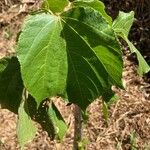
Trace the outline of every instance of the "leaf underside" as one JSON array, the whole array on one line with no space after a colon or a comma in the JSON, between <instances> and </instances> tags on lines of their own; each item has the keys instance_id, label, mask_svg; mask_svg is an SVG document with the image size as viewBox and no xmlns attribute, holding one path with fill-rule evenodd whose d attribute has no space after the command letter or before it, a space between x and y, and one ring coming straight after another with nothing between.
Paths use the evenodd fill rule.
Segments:
<instances>
[{"instance_id":1,"label":"leaf underside","mask_svg":"<svg viewBox=\"0 0 150 150\"><path fill-rule=\"evenodd\" d=\"M57 95L65 94L67 99L71 102L75 103L84 109L96 98L111 90L111 85L116 85L122 88L121 76L122 78L122 55L119 44L111 27L98 11L88 7L85 8L81 7L76 7L64 13L57 17L49 14L44 13L29 17L26 22L19 39L17 54L21 65L22 78L26 87L29 92L36 100L38 104L45 98Z\"/></svg>"}]
</instances>

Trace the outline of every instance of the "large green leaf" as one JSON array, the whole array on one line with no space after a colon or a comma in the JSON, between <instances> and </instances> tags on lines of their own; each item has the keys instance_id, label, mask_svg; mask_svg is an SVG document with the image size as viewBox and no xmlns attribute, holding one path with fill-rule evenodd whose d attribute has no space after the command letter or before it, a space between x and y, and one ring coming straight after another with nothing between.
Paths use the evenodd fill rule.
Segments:
<instances>
[{"instance_id":1,"label":"large green leaf","mask_svg":"<svg viewBox=\"0 0 150 150\"><path fill-rule=\"evenodd\" d=\"M122 87L121 76L122 78L122 61L120 48L115 36L114 32L106 21L99 13L99 12L90 8L84 8L78 7L80 8L75 8L63 14L62 15L62 20L64 28L63 32L64 34L67 45L68 61L68 69L67 92L69 101L78 104L83 110L96 98L104 93L110 86L114 84L118 86Z\"/></svg>"},{"instance_id":2,"label":"large green leaf","mask_svg":"<svg viewBox=\"0 0 150 150\"><path fill-rule=\"evenodd\" d=\"M23 101L20 106L19 109L18 113L19 117L17 124L17 134L19 143L22 149L23 149L25 144L27 144L27 142L31 141L35 136L37 129L35 125L33 123L30 117L29 118L28 105L25 101Z\"/></svg>"},{"instance_id":3,"label":"large green leaf","mask_svg":"<svg viewBox=\"0 0 150 150\"><path fill-rule=\"evenodd\" d=\"M100 96L108 90L112 85L116 85L122 88L121 76L122 78L122 54L117 40L113 31L108 23L97 10L95 10L89 7L84 8L82 7L77 7L68 11L57 17L49 14L39 14L34 16L30 16L26 22L20 37L19 39L18 50L17 54L21 65L22 78L27 89L39 104L43 98L54 96L58 94L63 94L66 88L67 96L68 100L79 105L83 110L96 98Z\"/></svg>"},{"instance_id":4,"label":"large green leaf","mask_svg":"<svg viewBox=\"0 0 150 150\"><path fill-rule=\"evenodd\" d=\"M19 38L17 54L21 65L21 70L22 76L25 86L29 92L36 100L38 104L44 99L51 96L56 96L57 94L61 94L65 91L67 74L67 64L66 45L65 41L62 37L61 32L62 28L61 23L59 17L53 16L49 14L39 14L37 15L28 17L24 26L21 34Z\"/></svg>"},{"instance_id":5,"label":"large green leaf","mask_svg":"<svg viewBox=\"0 0 150 150\"><path fill-rule=\"evenodd\" d=\"M129 32L134 20L134 12L132 11L128 13L120 12L119 13L118 17L114 20L113 25L113 27L114 31L126 41L129 47L131 52L136 54L139 64L138 71L139 74L142 75L150 71L150 67L144 59L143 57L133 44L128 40L128 36Z\"/></svg>"},{"instance_id":6,"label":"large green leaf","mask_svg":"<svg viewBox=\"0 0 150 150\"><path fill-rule=\"evenodd\" d=\"M59 12L63 11L65 7L69 4L69 1L67 0L44 0L43 6L45 6L43 7L49 10L50 10L55 13L55 12Z\"/></svg>"},{"instance_id":7,"label":"large green leaf","mask_svg":"<svg viewBox=\"0 0 150 150\"><path fill-rule=\"evenodd\" d=\"M105 6L104 3L98 0L76 0L73 2L74 6L77 6L90 7L100 12L103 17L107 20L110 25L112 25L112 18L107 14L105 10Z\"/></svg>"},{"instance_id":8,"label":"large green leaf","mask_svg":"<svg viewBox=\"0 0 150 150\"><path fill-rule=\"evenodd\" d=\"M55 130L56 137L60 140L62 140L67 130L67 126L62 116L57 108L53 102L52 102L49 107L48 110L48 115L54 126Z\"/></svg>"},{"instance_id":9,"label":"large green leaf","mask_svg":"<svg viewBox=\"0 0 150 150\"><path fill-rule=\"evenodd\" d=\"M23 85L20 72L20 66L18 61L16 57L11 57L13 58L4 58L0 60L0 103L4 109L5 108L10 109L12 111L16 113L18 112L18 108L20 104L21 99L22 97Z\"/></svg>"}]
</instances>

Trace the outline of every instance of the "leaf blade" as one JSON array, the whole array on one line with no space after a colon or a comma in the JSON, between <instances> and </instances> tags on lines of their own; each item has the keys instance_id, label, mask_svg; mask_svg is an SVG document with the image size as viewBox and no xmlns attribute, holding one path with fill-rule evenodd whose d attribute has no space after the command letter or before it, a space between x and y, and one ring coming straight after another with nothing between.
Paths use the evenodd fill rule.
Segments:
<instances>
[{"instance_id":1,"label":"leaf blade","mask_svg":"<svg viewBox=\"0 0 150 150\"><path fill-rule=\"evenodd\" d=\"M104 3L98 0L76 0L73 2L74 6L77 6L82 7L80 6L86 7L90 7L100 12L103 17L107 20L110 25L112 25L112 18L107 14L105 10L105 7Z\"/></svg>"},{"instance_id":2,"label":"leaf blade","mask_svg":"<svg viewBox=\"0 0 150 150\"><path fill-rule=\"evenodd\" d=\"M62 94L65 90L66 83L67 69L67 58L65 50L65 43L63 39L62 37L61 39L61 30L62 28L58 17L42 13L44 14L39 14L34 16L30 16L27 20L23 28L23 30L19 38L17 54L19 61L21 65L21 71L23 80L26 87L29 92L36 100L38 104L44 99L48 97L55 96L58 94Z\"/></svg>"},{"instance_id":3,"label":"leaf blade","mask_svg":"<svg viewBox=\"0 0 150 150\"><path fill-rule=\"evenodd\" d=\"M129 33L129 32L134 21L134 12L132 11L128 13L123 13L125 12L120 11L118 17L113 21L113 25L112 26L115 32L119 32L123 33L127 38Z\"/></svg>"},{"instance_id":4,"label":"leaf blade","mask_svg":"<svg viewBox=\"0 0 150 150\"><path fill-rule=\"evenodd\" d=\"M58 12L59 12L63 11L65 7L69 4L69 1L67 0L44 0L43 5L44 8L50 10L55 13Z\"/></svg>"},{"instance_id":5,"label":"leaf blade","mask_svg":"<svg viewBox=\"0 0 150 150\"><path fill-rule=\"evenodd\" d=\"M11 57L9 58L2 58L0 61L0 103L2 106L2 108L6 108L16 113L18 112L18 109L22 98L23 84L21 77L20 70L20 66L18 61L16 57Z\"/></svg>"},{"instance_id":6,"label":"leaf blade","mask_svg":"<svg viewBox=\"0 0 150 150\"><path fill-rule=\"evenodd\" d=\"M138 66L138 70L137 70L139 75L143 76L142 75L149 72L150 71L150 67L145 60L141 54L136 48L128 39L129 38L124 37L124 39L127 43L132 53L136 53L137 58L139 63Z\"/></svg>"},{"instance_id":7,"label":"leaf blade","mask_svg":"<svg viewBox=\"0 0 150 150\"><path fill-rule=\"evenodd\" d=\"M27 103L26 103L23 101L20 106L19 109L18 113L19 117L19 119L17 123L17 134L19 143L22 149L24 148L25 144L26 144L34 138L36 133L37 129L33 123L31 119L28 115L26 111L29 111L27 110L28 108Z\"/></svg>"},{"instance_id":8,"label":"leaf blade","mask_svg":"<svg viewBox=\"0 0 150 150\"><path fill-rule=\"evenodd\" d=\"M138 71L139 75L143 76L142 75L149 72L150 71L150 67L144 59L143 57L134 45L129 41L128 36L129 32L134 20L134 12L132 11L128 13L120 12L119 13L118 17L114 20L113 24L113 28L117 35L121 37L125 40L128 45L131 52L131 53L135 53L137 57L139 65L138 67Z\"/></svg>"},{"instance_id":9,"label":"leaf blade","mask_svg":"<svg viewBox=\"0 0 150 150\"><path fill-rule=\"evenodd\" d=\"M122 87L122 83L121 79L122 73L122 61L120 48L112 29L105 20L101 16L98 12L90 8L79 7L68 11L62 15L62 21L64 24L64 33L67 44L68 62L68 72L67 91L68 97L70 101L75 103L81 107L82 109L86 109L89 103L90 103L96 98L102 95L102 94L109 86L114 84ZM111 65L117 68L115 72L110 66ZM72 38L70 41L70 36ZM109 60L111 63L110 65Z\"/></svg>"},{"instance_id":10,"label":"leaf blade","mask_svg":"<svg viewBox=\"0 0 150 150\"><path fill-rule=\"evenodd\" d=\"M60 140L62 140L64 136L65 135L67 130L67 126L62 116L57 108L53 102L52 102L48 109L48 115L50 118L50 119L52 122L54 126L55 130L56 138Z\"/></svg>"}]
</instances>

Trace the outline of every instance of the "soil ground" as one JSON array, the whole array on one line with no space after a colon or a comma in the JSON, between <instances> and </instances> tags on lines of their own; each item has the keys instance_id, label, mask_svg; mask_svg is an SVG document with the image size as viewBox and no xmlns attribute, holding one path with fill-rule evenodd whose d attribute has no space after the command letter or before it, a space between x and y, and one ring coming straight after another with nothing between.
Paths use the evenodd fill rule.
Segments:
<instances>
[{"instance_id":1,"label":"soil ground","mask_svg":"<svg viewBox=\"0 0 150 150\"><path fill-rule=\"evenodd\" d=\"M86 150L150 150L150 84L142 79L144 78L138 76L136 70L137 66L132 60L128 50L124 50L124 57L123 55L124 63L123 82L125 86L125 90L121 90L114 87L119 99L116 103L112 104L109 108L109 117L107 125L102 114L102 105L101 100L97 99L88 107L89 118L86 124L83 123L83 143L85 143ZM16 40L18 32L19 33L21 25L25 17L29 12L33 8L37 9L39 4L37 0L22 0L21 2L18 0L1 0L0 3L0 57L3 57L15 52ZM35 139L28 144L25 149L29 150L71 150L73 141L73 126L74 120L73 113L73 106L66 106L60 99L56 99L57 103L60 107L67 123L69 124L69 128L67 133L62 143L58 143L55 141L51 141L46 132L42 130L39 125L39 130L36 135ZM16 132L17 115L16 115L8 110L0 108L0 150L20 150L17 139Z\"/></svg>"}]
</instances>

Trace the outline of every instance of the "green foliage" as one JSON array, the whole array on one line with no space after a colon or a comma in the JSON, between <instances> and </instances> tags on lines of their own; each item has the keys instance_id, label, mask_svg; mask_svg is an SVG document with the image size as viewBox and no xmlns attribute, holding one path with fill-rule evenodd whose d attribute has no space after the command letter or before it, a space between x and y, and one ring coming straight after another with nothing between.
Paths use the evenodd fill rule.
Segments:
<instances>
[{"instance_id":1,"label":"green foliage","mask_svg":"<svg viewBox=\"0 0 150 150\"><path fill-rule=\"evenodd\" d=\"M108 125L108 121L109 115L108 106L106 102L104 100L102 104L103 104L103 105L102 109L104 117L105 120Z\"/></svg>"},{"instance_id":2,"label":"green foliage","mask_svg":"<svg viewBox=\"0 0 150 150\"><path fill-rule=\"evenodd\" d=\"M43 4L43 8L47 10L50 10L55 13L63 11L65 7L66 6L70 3L69 2L68 0L42 0L44 1Z\"/></svg>"},{"instance_id":3,"label":"green foliage","mask_svg":"<svg viewBox=\"0 0 150 150\"><path fill-rule=\"evenodd\" d=\"M132 11L129 13L120 12L118 16L114 21L113 24L113 28L116 33L117 34L123 38L127 43L129 47L131 52L136 54L139 64L138 71L139 74L142 75L149 72L150 71L150 67L146 62L140 53L132 43L128 40L128 36L129 32L134 20L134 12Z\"/></svg>"},{"instance_id":4,"label":"green foliage","mask_svg":"<svg viewBox=\"0 0 150 150\"><path fill-rule=\"evenodd\" d=\"M57 135L57 139L62 140L67 130L67 126L64 120L59 111L53 102L51 102L51 104L49 106L48 111L48 115L50 118L50 119L53 123L55 130L55 134Z\"/></svg>"},{"instance_id":5,"label":"green foliage","mask_svg":"<svg viewBox=\"0 0 150 150\"><path fill-rule=\"evenodd\" d=\"M113 22L113 28L117 34L118 33L122 34L127 37L128 37L129 32L134 20L134 12L132 11L128 13L125 13L120 11L118 16Z\"/></svg>"},{"instance_id":6,"label":"green foliage","mask_svg":"<svg viewBox=\"0 0 150 150\"><path fill-rule=\"evenodd\" d=\"M28 17L26 21L22 30L22 32L19 38L18 45L17 55L20 63L21 65L21 70L22 78L24 82L25 86L31 95L35 98L38 105L40 104L42 100L48 97L53 96L60 95L64 93L66 85L67 67L67 55L65 50L63 49L66 49L66 43L62 36L61 37L62 26L59 17L54 16L49 14L47 14L41 13L43 14L39 14Z\"/></svg>"},{"instance_id":7,"label":"green foliage","mask_svg":"<svg viewBox=\"0 0 150 150\"><path fill-rule=\"evenodd\" d=\"M28 105L24 99L21 103L20 107L19 108L18 114L19 118L17 125L17 134L19 143L22 149L23 149L26 143L32 140L35 136L37 129L33 123L31 119L28 115L29 111L28 113Z\"/></svg>"},{"instance_id":8,"label":"green foliage","mask_svg":"<svg viewBox=\"0 0 150 150\"><path fill-rule=\"evenodd\" d=\"M83 139L82 140L78 142L78 150L85 150L86 149L86 145L90 143L89 139L85 138Z\"/></svg>"},{"instance_id":9,"label":"green foliage","mask_svg":"<svg viewBox=\"0 0 150 150\"><path fill-rule=\"evenodd\" d=\"M109 25L101 15L96 11L90 8L77 7L63 13L58 17L48 14L39 14L29 17L25 24L19 39L17 53L21 66L21 73L25 86L31 95L34 97L38 104L45 98L57 95L62 95L65 91L65 87L67 87L66 91L69 102L75 103L84 109L96 98L100 96L107 90L108 86L113 85L122 86L121 78L122 76L122 61L120 47L113 31Z\"/></svg>"},{"instance_id":10,"label":"green foliage","mask_svg":"<svg viewBox=\"0 0 150 150\"><path fill-rule=\"evenodd\" d=\"M0 60L0 103L2 106L2 108L6 108L11 110L12 111L16 113L18 112L18 108L20 104L22 97L23 85L20 72L20 66L18 61L16 57L12 57L10 58L4 58Z\"/></svg>"},{"instance_id":11,"label":"green foliage","mask_svg":"<svg viewBox=\"0 0 150 150\"><path fill-rule=\"evenodd\" d=\"M109 24L112 25L112 19L105 11L105 7L104 3L98 0L75 0L73 3L74 6L78 6L82 7L80 6L86 7L90 7L100 12L102 16L106 19L106 22L107 20Z\"/></svg>"},{"instance_id":12,"label":"green foliage","mask_svg":"<svg viewBox=\"0 0 150 150\"><path fill-rule=\"evenodd\" d=\"M137 70L139 74L139 75L143 76L142 75L149 72L150 71L150 67L144 59L140 52L136 49L136 47L127 39L129 38L124 37L124 39L127 43L132 53L135 53L137 57L138 63L139 63L138 70Z\"/></svg>"},{"instance_id":13,"label":"green foliage","mask_svg":"<svg viewBox=\"0 0 150 150\"><path fill-rule=\"evenodd\" d=\"M107 90L108 86L113 84L117 85L121 87L122 85L121 79L122 75L122 64L121 53L119 45L112 30L108 24L101 16L98 12L90 8L83 8L79 7L71 10L62 14L62 18L64 23L64 35L67 43L68 63L67 91L69 101L75 103L83 109L87 109L85 108L96 98L100 96Z\"/></svg>"},{"instance_id":14,"label":"green foliage","mask_svg":"<svg viewBox=\"0 0 150 150\"><path fill-rule=\"evenodd\" d=\"M22 147L35 136L36 129L30 119L35 117L37 122L40 122L42 126L49 134L55 132L56 137L61 140L68 129L59 111L52 101L48 99L54 96L62 96L68 102L77 104L82 110L84 112L90 103L100 96L103 98L103 112L106 119L108 118L108 107L107 105L115 99L114 93L111 89L112 84L122 88L122 71L123 65L122 54L116 34L122 37L128 44L131 49L131 52L135 52L139 61L139 72L142 74L149 71L149 67L141 55L133 45L127 38L130 29L134 18L134 13L132 12L128 14L121 12L116 20L112 23L112 19L106 14L104 4L96 0L77 0L71 3L66 0L45 0L43 6L46 12L42 11L29 16L25 21L19 38L17 50L17 57L8 58L0 60L0 102L2 105L9 106L17 111L19 106L19 118L17 130L19 142ZM34 100L38 107L31 107L30 105ZM44 105L44 100L49 101L50 105ZM24 95L23 88L25 89L27 95Z\"/></svg>"}]
</instances>

